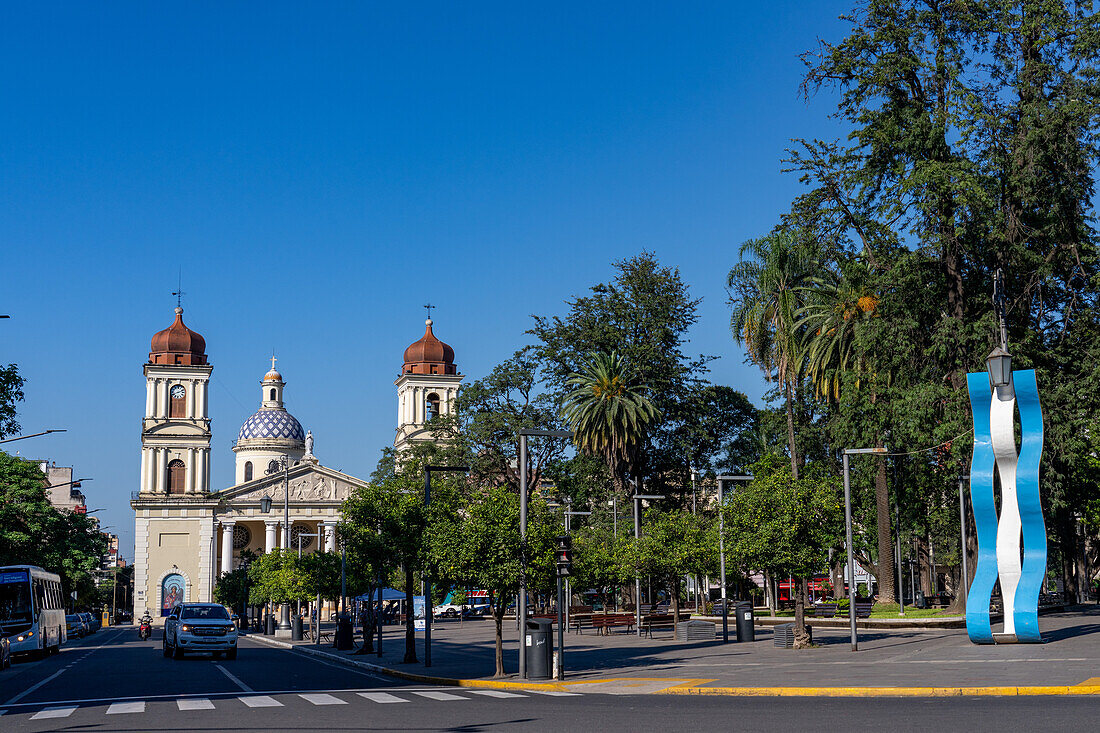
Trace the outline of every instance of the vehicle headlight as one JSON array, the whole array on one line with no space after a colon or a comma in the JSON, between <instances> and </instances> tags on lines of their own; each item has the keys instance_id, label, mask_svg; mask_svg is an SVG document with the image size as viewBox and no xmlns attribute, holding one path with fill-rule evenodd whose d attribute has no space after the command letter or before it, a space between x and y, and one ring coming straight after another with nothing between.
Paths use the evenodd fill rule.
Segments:
<instances>
[{"instance_id":1,"label":"vehicle headlight","mask_svg":"<svg viewBox=\"0 0 1100 733\"><path fill-rule=\"evenodd\" d=\"M225 627L225 631L228 632L232 632L236 630L236 626L234 625L230 625Z\"/></svg>"},{"instance_id":2,"label":"vehicle headlight","mask_svg":"<svg viewBox=\"0 0 1100 733\"><path fill-rule=\"evenodd\" d=\"M186 624L181 626L180 630L184 632L189 632L192 630L192 626Z\"/></svg>"}]
</instances>

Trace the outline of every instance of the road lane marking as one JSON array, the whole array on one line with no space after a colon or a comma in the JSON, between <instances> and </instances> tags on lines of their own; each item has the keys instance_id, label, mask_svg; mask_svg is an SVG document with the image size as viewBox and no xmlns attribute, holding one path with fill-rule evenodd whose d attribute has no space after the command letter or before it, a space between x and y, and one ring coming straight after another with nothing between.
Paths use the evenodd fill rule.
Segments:
<instances>
[{"instance_id":1,"label":"road lane marking","mask_svg":"<svg viewBox=\"0 0 1100 733\"><path fill-rule=\"evenodd\" d=\"M407 703L409 701L388 693L380 692L359 692L358 695L364 698L377 703Z\"/></svg>"},{"instance_id":2,"label":"road lane marking","mask_svg":"<svg viewBox=\"0 0 1100 733\"><path fill-rule=\"evenodd\" d=\"M13 705L23 698L64 673L65 669L62 669L57 671L53 674L28 688L13 697L6 702L5 705Z\"/></svg>"},{"instance_id":3,"label":"road lane marking","mask_svg":"<svg viewBox=\"0 0 1100 733\"><path fill-rule=\"evenodd\" d=\"M214 709L214 705L212 701L207 698L198 698L194 699L180 699L176 701L178 709L182 711L205 710Z\"/></svg>"},{"instance_id":4,"label":"road lane marking","mask_svg":"<svg viewBox=\"0 0 1100 733\"><path fill-rule=\"evenodd\" d=\"M73 711L77 709L77 706L63 706L59 707L48 707L32 716L30 719L33 720L63 718L68 717Z\"/></svg>"},{"instance_id":5,"label":"road lane marking","mask_svg":"<svg viewBox=\"0 0 1100 733\"><path fill-rule=\"evenodd\" d=\"M414 691L413 694L430 699L441 701L446 701L469 700L468 698L444 692L432 691Z\"/></svg>"},{"instance_id":6,"label":"road lane marking","mask_svg":"<svg viewBox=\"0 0 1100 733\"><path fill-rule=\"evenodd\" d=\"M260 696L240 697L238 699L249 707L281 707L283 704L266 695L258 695Z\"/></svg>"},{"instance_id":7,"label":"road lane marking","mask_svg":"<svg viewBox=\"0 0 1100 733\"><path fill-rule=\"evenodd\" d=\"M215 666L233 682L245 692L254 692L254 690L244 683L241 680L231 673L220 664L215 664Z\"/></svg>"},{"instance_id":8,"label":"road lane marking","mask_svg":"<svg viewBox=\"0 0 1100 733\"><path fill-rule=\"evenodd\" d=\"M549 696L574 696L582 694L580 693L567 692L561 691L533 689L527 689L524 691Z\"/></svg>"},{"instance_id":9,"label":"road lane marking","mask_svg":"<svg viewBox=\"0 0 1100 733\"><path fill-rule=\"evenodd\" d=\"M109 715L115 714L145 713L145 701L137 701L135 702L119 702L111 704L105 713Z\"/></svg>"},{"instance_id":10,"label":"road lane marking","mask_svg":"<svg viewBox=\"0 0 1100 733\"><path fill-rule=\"evenodd\" d=\"M466 692L479 695L497 698L518 698L525 697L525 695L509 692L488 689L480 690L468 689Z\"/></svg>"},{"instance_id":11,"label":"road lane marking","mask_svg":"<svg viewBox=\"0 0 1100 733\"><path fill-rule=\"evenodd\" d=\"M314 705L338 705L349 704L345 701L330 694L319 693L321 694L301 694L298 696Z\"/></svg>"}]
</instances>

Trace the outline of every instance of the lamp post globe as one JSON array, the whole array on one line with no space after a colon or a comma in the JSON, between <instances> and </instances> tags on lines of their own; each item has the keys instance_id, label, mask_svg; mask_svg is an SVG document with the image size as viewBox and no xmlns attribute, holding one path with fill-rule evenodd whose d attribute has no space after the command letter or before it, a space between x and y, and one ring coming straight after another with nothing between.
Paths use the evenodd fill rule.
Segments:
<instances>
[{"instance_id":1,"label":"lamp post globe","mask_svg":"<svg viewBox=\"0 0 1100 733\"><path fill-rule=\"evenodd\" d=\"M1011 367L1012 356L1003 347L999 346L993 349L986 360L991 383L995 387L1002 387L1006 386L1010 383L1012 374Z\"/></svg>"}]
</instances>

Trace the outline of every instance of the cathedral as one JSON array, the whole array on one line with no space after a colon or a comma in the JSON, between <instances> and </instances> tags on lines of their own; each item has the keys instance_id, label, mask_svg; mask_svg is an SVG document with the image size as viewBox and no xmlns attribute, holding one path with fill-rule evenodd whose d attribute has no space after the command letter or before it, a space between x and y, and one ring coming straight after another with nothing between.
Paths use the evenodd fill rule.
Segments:
<instances>
[{"instance_id":1,"label":"cathedral","mask_svg":"<svg viewBox=\"0 0 1100 733\"><path fill-rule=\"evenodd\" d=\"M167 615L175 603L212 601L213 586L221 574L237 569L243 551L262 554L279 547L307 552L336 550L341 503L366 481L323 466L313 452L313 437L285 407L285 382L272 357L271 369L260 380L260 407L241 425L233 450L235 457L234 485L217 490L210 485L212 423L208 407L208 391L213 369L203 337L183 324L183 309L177 306L173 324L153 336L145 367L146 399L141 434L140 490L132 495L131 506L135 513L135 618L148 609L156 619ZM436 414L450 414L463 376L457 372L452 348L435 337L429 317L423 337L405 349L402 370L396 381L398 416L394 447L399 450L432 437L425 424Z\"/></svg>"}]
</instances>

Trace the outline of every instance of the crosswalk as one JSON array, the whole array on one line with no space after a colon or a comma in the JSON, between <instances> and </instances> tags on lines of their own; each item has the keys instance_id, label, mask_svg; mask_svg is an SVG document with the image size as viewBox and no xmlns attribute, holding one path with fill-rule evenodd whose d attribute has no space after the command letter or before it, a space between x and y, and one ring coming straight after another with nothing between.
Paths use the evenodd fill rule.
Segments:
<instances>
[{"instance_id":1,"label":"crosswalk","mask_svg":"<svg viewBox=\"0 0 1100 733\"><path fill-rule=\"evenodd\" d=\"M369 691L329 691L304 693L250 694L231 697L182 697L174 699L111 701L104 709L103 704L69 705L46 705L37 709L33 706L19 706L23 709L0 710L0 715L29 714L29 720L63 719L69 717L82 708L93 711L102 710L105 715L129 715L146 713L150 704L164 705L173 703L178 711L187 712L210 710L228 710L246 708L276 708L305 703L315 706L349 705L362 703L377 704L400 704L433 702L448 703L485 699L514 700L534 696L567 697L577 696L581 693L556 690L530 690L507 691L492 689L464 689L459 690L421 689L417 690Z\"/></svg>"}]
</instances>

